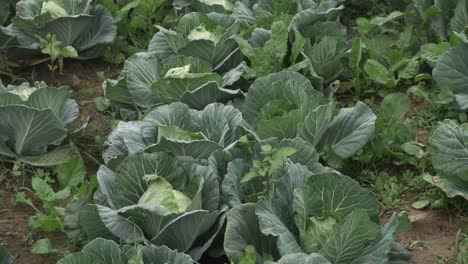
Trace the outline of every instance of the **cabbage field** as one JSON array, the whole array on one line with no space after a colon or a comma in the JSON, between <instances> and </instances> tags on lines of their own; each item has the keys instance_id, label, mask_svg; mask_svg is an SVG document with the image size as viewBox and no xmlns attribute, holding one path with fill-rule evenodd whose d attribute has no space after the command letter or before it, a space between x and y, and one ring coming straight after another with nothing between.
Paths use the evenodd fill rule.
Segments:
<instances>
[{"instance_id":1,"label":"cabbage field","mask_svg":"<svg viewBox=\"0 0 468 264\"><path fill-rule=\"evenodd\" d=\"M22 263L97 264L408 264L468 264L468 0L0 0L0 264Z\"/></svg>"}]
</instances>

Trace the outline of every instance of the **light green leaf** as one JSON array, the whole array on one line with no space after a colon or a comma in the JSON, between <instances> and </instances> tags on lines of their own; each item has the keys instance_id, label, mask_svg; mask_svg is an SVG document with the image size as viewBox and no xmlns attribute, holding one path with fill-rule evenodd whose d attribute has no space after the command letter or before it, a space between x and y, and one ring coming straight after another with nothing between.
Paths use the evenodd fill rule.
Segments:
<instances>
[{"instance_id":1,"label":"light green leaf","mask_svg":"<svg viewBox=\"0 0 468 264\"><path fill-rule=\"evenodd\" d=\"M254 171L251 171L247 173L240 179L240 184L243 184L252 180L256 178L261 176L261 175Z\"/></svg>"},{"instance_id":2,"label":"light green leaf","mask_svg":"<svg viewBox=\"0 0 468 264\"><path fill-rule=\"evenodd\" d=\"M369 78L379 84L386 85L384 86L388 86L391 88L395 86L396 85L396 81L393 76L393 73L388 70L387 68L377 61L372 59L368 59L370 60L367 60L364 66L364 71L368 74Z\"/></svg>"},{"instance_id":3,"label":"light green leaf","mask_svg":"<svg viewBox=\"0 0 468 264\"><path fill-rule=\"evenodd\" d=\"M385 97L381 104L379 112L379 117L385 120L389 120L396 121L409 111L410 107L410 103L409 99L407 95L402 93L393 93L386 96Z\"/></svg>"},{"instance_id":4,"label":"light green leaf","mask_svg":"<svg viewBox=\"0 0 468 264\"><path fill-rule=\"evenodd\" d=\"M165 180L161 177L154 175L149 181L149 185L144 194L139 198L138 204L149 205L161 205L167 208L172 212L185 212L190 204L191 203L191 199L180 192L176 190ZM152 176L150 175L145 175L145 177Z\"/></svg>"},{"instance_id":5,"label":"light green leaf","mask_svg":"<svg viewBox=\"0 0 468 264\"><path fill-rule=\"evenodd\" d=\"M33 244L31 249L31 253L36 254L49 254L57 252L57 251L53 246L51 242L48 238L44 238L37 241Z\"/></svg>"},{"instance_id":6,"label":"light green leaf","mask_svg":"<svg viewBox=\"0 0 468 264\"><path fill-rule=\"evenodd\" d=\"M61 51L61 56L65 58L74 58L78 57L78 53L75 49L74 47L70 46L65 46Z\"/></svg>"},{"instance_id":7,"label":"light green leaf","mask_svg":"<svg viewBox=\"0 0 468 264\"><path fill-rule=\"evenodd\" d=\"M57 170L57 177L62 188L69 187L73 187L77 186L83 182L85 178L86 174L86 169L83 161L80 157L76 157L60 165Z\"/></svg>"}]
</instances>

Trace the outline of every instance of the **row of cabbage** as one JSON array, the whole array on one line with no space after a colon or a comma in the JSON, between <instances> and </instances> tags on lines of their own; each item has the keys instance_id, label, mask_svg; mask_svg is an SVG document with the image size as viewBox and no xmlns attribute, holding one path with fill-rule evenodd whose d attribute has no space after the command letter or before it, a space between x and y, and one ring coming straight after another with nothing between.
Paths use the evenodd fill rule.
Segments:
<instances>
[{"instance_id":1,"label":"row of cabbage","mask_svg":"<svg viewBox=\"0 0 468 264\"><path fill-rule=\"evenodd\" d=\"M353 107L340 109L332 98L337 80L346 69L341 60L349 48L345 27L336 21L343 7L336 0L317 3L310 1L237 1L234 5L227 1L175 1L174 5L184 13L175 28L160 28L149 44L148 51L136 54L126 61L120 79L105 81L105 94L118 116L123 119L109 137L102 155L105 163L98 171L99 188L92 202L87 202L69 215L75 219L68 227L78 239L93 240L94 245L110 247L108 256L97 255L88 245L82 252L71 255L60 261L68 264L83 258L118 259L124 263L134 258L146 262L155 254L166 254L161 263L176 263L173 258L184 258L185 263L191 263L207 256L218 257L225 254L233 263L381 263L409 261L409 253L394 240L398 231L406 228L405 214L395 214L387 224L380 224L378 203L373 194L359 186L355 181L332 168L359 152L373 136L376 116L365 103L359 102ZM141 244L146 246L119 246L102 238L130 245ZM324 54L322 49L331 45L335 48Z\"/></svg>"},{"instance_id":2,"label":"row of cabbage","mask_svg":"<svg viewBox=\"0 0 468 264\"><path fill-rule=\"evenodd\" d=\"M464 0L455 1L450 4L421 0L407 6L408 19L403 12L394 11L387 16L370 19L361 18L357 20L358 28L363 37L350 41L346 27L337 22L344 9L341 1L299 1L295 2L269 1L237 1L233 4L227 1L214 2L196 1L175 1L174 6L185 11L177 26L171 29L161 27L150 42L148 51L134 55L126 61L121 76L115 80L108 80L105 85L106 96L117 114L122 120L134 120L140 118L146 109L175 102L181 102L193 109L201 110L211 102L228 103L242 109L244 95L248 92L253 80L283 70L298 72L308 79L316 90L331 98L339 87L339 80L354 78L353 83L358 95L359 75L365 70L369 78L378 85L397 86L401 80L408 79L415 86L426 86L425 82L431 82L431 72L433 68L433 80L440 89L446 89L455 98L459 111L467 110L465 81L468 77L466 59L468 55L468 41L464 30L467 25L462 16L468 11L468 3ZM450 125L446 123L440 125L445 132L459 147L452 146L440 139L441 135L436 133L430 139L433 164L442 182L435 183L451 197L457 196L468 197L468 171L461 160L452 157L467 157L466 141L461 139L462 129L458 127L457 132L447 132L448 126L459 127L454 122ZM372 54L364 61L364 48L373 53L383 41L394 42L400 51L391 47L385 58L392 66L388 71ZM426 30L428 34L411 39L408 33L415 30ZM396 41L383 32L401 31ZM417 55L412 51L422 38L429 43L417 48ZM392 23L399 25L397 19L407 19L405 26L393 27ZM399 58L404 52L415 55L409 59ZM255 129L256 124L251 124L258 134L264 133ZM279 110L275 115L285 114L275 106ZM262 122L260 131L266 126ZM423 63L430 67L428 72Z\"/></svg>"},{"instance_id":3,"label":"row of cabbage","mask_svg":"<svg viewBox=\"0 0 468 264\"><path fill-rule=\"evenodd\" d=\"M160 29L151 41L147 52L137 53L126 61L120 78L104 82L106 96L117 116L123 120L108 138L103 155L104 164L98 172L99 189L92 201L75 201L67 208L66 227L73 242L92 241L82 251L63 258L60 263L90 262L118 263L191 263L205 256L219 257L225 255L235 263L404 263L410 258L405 249L395 241L396 233L406 228L405 214L395 214L387 224L380 224L378 204L373 194L360 187L358 183L335 169L358 153L373 138L376 116L362 101L349 108L339 108L333 97L341 78L350 75L353 62L349 54L354 45L348 41L346 28L338 22L344 8L339 1L214 1L196 0L191 1L174 1L174 7L182 13L175 27ZM76 153L75 148L66 142L68 125L77 118L78 110L67 88L51 89L41 82L34 85L0 86L0 120L0 156L37 166L57 165ZM22 1L17 6L17 15L10 26L3 28L0 39L11 43L6 52L11 59L40 58L37 33L51 32L85 59L100 54L101 45L113 41L116 29L105 9L88 1ZM438 126L431 137L433 162L441 177L440 186L450 194L466 196L466 130L454 122ZM434 78L437 83L452 88L461 107L465 109L463 80L468 76L463 58L468 55L462 32L444 26L455 18L438 16L427 18L434 29L444 30L446 42L450 31L458 42L437 61ZM457 6L439 6L429 1L418 1L422 14L434 6L454 10ZM64 26L73 28L73 39ZM111 240L127 244L121 247ZM100 17L92 12L107 14Z\"/></svg>"}]
</instances>

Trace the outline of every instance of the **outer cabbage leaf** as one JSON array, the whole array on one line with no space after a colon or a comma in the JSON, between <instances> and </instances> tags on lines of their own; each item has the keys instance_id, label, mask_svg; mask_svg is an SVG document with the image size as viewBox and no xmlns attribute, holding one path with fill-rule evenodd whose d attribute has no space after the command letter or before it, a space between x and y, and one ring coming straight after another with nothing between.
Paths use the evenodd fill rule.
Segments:
<instances>
[{"instance_id":1,"label":"outer cabbage leaf","mask_svg":"<svg viewBox=\"0 0 468 264\"><path fill-rule=\"evenodd\" d=\"M446 123L441 123L431 132L430 141L431 146L430 151L432 158L433 165L437 172L440 180L437 184L450 197L458 196L458 195L468 199L468 167L466 161L468 158L468 134L466 130L453 121L449 121Z\"/></svg>"},{"instance_id":2,"label":"outer cabbage leaf","mask_svg":"<svg viewBox=\"0 0 468 264\"><path fill-rule=\"evenodd\" d=\"M401 220L408 215L404 213L393 214L389 221L385 224L381 226L381 236L374 240L361 252L359 257L353 260L352 264L365 263L408 263L411 255L404 247L396 242L395 241L396 236L399 231L404 231L402 227L404 222L408 220Z\"/></svg>"},{"instance_id":3,"label":"outer cabbage leaf","mask_svg":"<svg viewBox=\"0 0 468 264\"><path fill-rule=\"evenodd\" d=\"M189 256L170 249L164 246L160 247L152 246L143 246L139 245L131 246L125 246L121 247L113 241L100 238L98 238L85 245L81 252L71 254L58 261L59 264L97 263L100 264L124 264L132 262L137 263L170 264L192 264L193 262Z\"/></svg>"},{"instance_id":4,"label":"outer cabbage leaf","mask_svg":"<svg viewBox=\"0 0 468 264\"><path fill-rule=\"evenodd\" d=\"M319 252L319 253L323 255L333 263L348 263L361 254L360 249L368 243L368 240L375 239L380 234L378 225L370 220L368 215L362 210L354 210L347 216L343 223L334 225L331 233L328 239Z\"/></svg>"},{"instance_id":5,"label":"outer cabbage leaf","mask_svg":"<svg viewBox=\"0 0 468 264\"><path fill-rule=\"evenodd\" d=\"M260 230L257 216L255 213L255 204L248 203L246 204L241 204L233 208L228 212L224 243L224 249L229 259L236 262L245 252L246 246L254 246L259 263L263 263L264 260L271 259L276 259L280 256L276 248L276 240L271 236L264 235Z\"/></svg>"},{"instance_id":6,"label":"outer cabbage leaf","mask_svg":"<svg viewBox=\"0 0 468 264\"><path fill-rule=\"evenodd\" d=\"M327 151L329 147L333 152L333 153L344 159L350 157L355 154L364 147L365 144L372 138L374 133L376 116L368 106L361 102L358 102L353 108L342 108L339 113L329 125L319 144L319 148Z\"/></svg>"},{"instance_id":7,"label":"outer cabbage leaf","mask_svg":"<svg viewBox=\"0 0 468 264\"><path fill-rule=\"evenodd\" d=\"M0 85L0 118L2 121L0 127L0 155L37 166L51 166L60 164L72 158L76 153L76 149L70 144L53 149L52 147L61 144L67 136L67 125L78 117L78 108L77 103L73 100L69 99L70 95L68 88L50 88L42 83L37 83L32 87L25 83L18 86L11 86L5 87Z\"/></svg>"},{"instance_id":8,"label":"outer cabbage leaf","mask_svg":"<svg viewBox=\"0 0 468 264\"><path fill-rule=\"evenodd\" d=\"M102 239L104 238L98 238L88 243L81 252L77 253L73 253L58 261L58 263L63 264L81 263L85 263L85 261L90 261L94 263L105 264L110 263L121 264L128 263L129 257L125 255L120 248L118 244L113 241Z\"/></svg>"},{"instance_id":9,"label":"outer cabbage leaf","mask_svg":"<svg viewBox=\"0 0 468 264\"><path fill-rule=\"evenodd\" d=\"M357 182L346 176L333 173L328 173L313 176L307 183L306 187L296 190L294 196L294 207L297 214L296 222L298 226L304 226L309 216L312 215L319 217L325 217L328 213L347 215L353 211L359 209L365 210L373 221L378 221L378 204L373 194L367 190L359 186Z\"/></svg>"},{"instance_id":10,"label":"outer cabbage leaf","mask_svg":"<svg viewBox=\"0 0 468 264\"><path fill-rule=\"evenodd\" d=\"M455 95L457 101L461 109L466 110L468 107L468 67L467 63L468 57L468 44L463 44L465 45L456 46L450 49L438 59L436 66L433 71L433 77L439 86L450 88Z\"/></svg>"}]
</instances>

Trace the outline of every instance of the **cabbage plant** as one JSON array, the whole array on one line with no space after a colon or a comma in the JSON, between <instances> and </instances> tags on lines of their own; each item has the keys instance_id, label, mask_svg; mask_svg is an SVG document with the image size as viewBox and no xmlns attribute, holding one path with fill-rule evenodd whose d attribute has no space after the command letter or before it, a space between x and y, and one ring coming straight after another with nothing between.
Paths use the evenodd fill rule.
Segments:
<instances>
[{"instance_id":1,"label":"cabbage plant","mask_svg":"<svg viewBox=\"0 0 468 264\"><path fill-rule=\"evenodd\" d=\"M443 190L450 197L461 196L468 200L468 166L464 161L468 156L467 146L468 144L468 133L466 124L459 125L454 121L447 121L438 125L432 132L429 139L430 143L430 151L432 158L432 163L438 174L438 180L434 183Z\"/></svg>"},{"instance_id":2,"label":"cabbage plant","mask_svg":"<svg viewBox=\"0 0 468 264\"><path fill-rule=\"evenodd\" d=\"M180 101L195 109L202 109L207 105L214 102L226 102L230 99L240 95L240 88L237 84L245 68L245 63L241 63L222 75L215 72L208 64L197 58L179 55L170 57L162 61L158 57L154 52L136 53L126 61L120 78L116 80L106 80L105 85L105 95L111 102L114 108L124 120L135 119L140 110L163 104L167 104Z\"/></svg>"},{"instance_id":3,"label":"cabbage plant","mask_svg":"<svg viewBox=\"0 0 468 264\"><path fill-rule=\"evenodd\" d=\"M284 21L276 21L271 25L271 29L269 30L262 28L255 28L252 32L250 38L247 40L240 36L236 36L235 39L244 55L249 61L249 66L243 76L247 79L251 79L263 76L286 69L294 71L298 71L308 66L308 59L298 62L298 57L305 43L304 39L297 38L293 44L292 42L292 54L289 60L286 59L289 51L289 35L288 28Z\"/></svg>"},{"instance_id":4,"label":"cabbage plant","mask_svg":"<svg viewBox=\"0 0 468 264\"><path fill-rule=\"evenodd\" d=\"M100 5L95 5L93 0L20 0L16 6L16 15L12 20L11 24L5 27L1 27L0 40L8 37L7 43L0 43L0 47L7 56L14 59L30 59L41 57L40 52L43 47L40 42L41 39L47 39L47 35L55 35L57 41L61 43L64 47L72 47L78 55L77 59L87 59L99 56L103 50L103 46L113 42L116 36L116 28L114 24L113 19L107 9Z\"/></svg>"},{"instance_id":5,"label":"cabbage plant","mask_svg":"<svg viewBox=\"0 0 468 264\"><path fill-rule=\"evenodd\" d=\"M303 50L301 52L303 56L309 60L310 64L310 68L309 70L313 84L319 86L316 88L321 88L322 84L328 84L338 79L345 72L346 68L343 59L350 48L347 41L347 32L345 26L337 22L330 21L322 22L320 21L296 34L299 39L305 38L305 42Z\"/></svg>"},{"instance_id":6,"label":"cabbage plant","mask_svg":"<svg viewBox=\"0 0 468 264\"><path fill-rule=\"evenodd\" d=\"M300 74L293 72L284 71L259 78L252 84L241 108L244 118L261 139L266 139L272 137L293 139L299 137L307 141L330 160L349 158L358 152L373 137L376 116L368 106L361 102L350 108L342 108L336 115L337 107L319 91L315 90L309 80Z\"/></svg>"},{"instance_id":7,"label":"cabbage plant","mask_svg":"<svg viewBox=\"0 0 468 264\"><path fill-rule=\"evenodd\" d=\"M231 16L226 14L212 13L207 14L197 13L188 13L181 18L177 27L173 30L171 30L159 27L160 32L156 33L149 45L149 51L155 53L159 59L165 59L174 55L182 55L196 57L208 64L214 70L221 73L226 72L240 64L244 60L236 43L232 37L239 33L240 24L238 20Z\"/></svg>"},{"instance_id":8,"label":"cabbage plant","mask_svg":"<svg viewBox=\"0 0 468 264\"><path fill-rule=\"evenodd\" d=\"M154 245L146 246L139 245L131 246L127 245L122 247L113 241L101 238L97 238L84 246L81 252L73 253L66 256L56 263L60 264L87 263L105 264L128 263L133 263L138 264L142 263L165 264L192 264L193 262L189 256L170 249L164 246L160 247L152 246Z\"/></svg>"},{"instance_id":9,"label":"cabbage plant","mask_svg":"<svg viewBox=\"0 0 468 264\"><path fill-rule=\"evenodd\" d=\"M182 9L186 13L194 12L209 13L215 12L216 13L229 13L233 12L235 8L236 2L246 2L244 1L218 0L173 0L173 6L177 9Z\"/></svg>"},{"instance_id":10,"label":"cabbage plant","mask_svg":"<svg viewBox=\"0 0 468 264\"><path fill-rule=\"evenodd\" d=\"M169 152L178 156L189 157L196 159L208 159L212 153L217 150L229 149L241 136L243 132L243 120L242 115L239 110L231 106L227 106L217 103L211 104L200 111L190 109L187 105L180 103L173 103L171 104L158 107L147 115L142 121L120 122L118 126L111 134L108 140L105 144L105 149L103 153L103 158L107 165L111 167L127 156L142 152Z\"/></svg>"},{"instance_id":11,"label":"cabbage plant","mask_svg":"<svg viewBox=\"0 0 468 264\"><path fill-rule=\"evenodd\" d=\"M254 203L245 203L236 206L228 212L224 244L225 251L230 261L236 261L240 259L253 248L257 259L256 263L270 263L275 260L285 264L287 259L302 261L297 263L389 263L389 261L398 261L398 263L408 263L409 255L403 247L395 242L395 238L398 231L404 229L408 220L405 214L393 215L389 222L383 225L379 225L379 214L378 203L372 193L360 187L358 183L346 176L332 172L323 174L314 174L303 169L301 173L289 174L279 180L274 196L267 198L263 198ZM318 262L304 262L309 258Z\"/></svg>"},{"instance_id":12,"label":"cabbage plant","mask_svg":"<svg viewBox=\"0 0 468 264\"><path fill-rule=\"evenodd\" d=\"M78 106L76 102L70 98L70 90L66 87L56 88L48 87L45 83L36 82L34 86L24 83L18 86L10 85L6 87L0 84L0 158L3 160L13 160L30 164L36 166L51 166L60 164L72 158L75 154L75 148L71 145L67 143L63 144L68 134L68 125L78 117Z\"/></svg>"},{"instance_id":13,"label":"cabbage plant","mask_svg":"<svg viewBox=\"0 0 468 264\"><path fill-rule=\"evenodd\" d=\"M120 240L128 244L139 243L152 244L156 246L166 246L171 249L190 255L194 260L198 260L211 245L214 239L223 226L226 211L221 204L218 178L210 167L197 164L193 161L181 159L170 153L160 152L156 153L140 153L125 158L114 170L102 165L98 172L99 189L95 195L94 203L88 205L80 210L79 223L89 239L100 237L115 240Z\"/></svg>"},{"instance_id":14,"label":"cabbage plant","mask_svg":"<svg viewBox=\"0 0 468 264\"><path fill-rule=\"evenodd\" d=\"M290 29L295 29L301 31L308 28L317 21L332 21L337 19L344 7L345 6L339 4L345 1L337 0L296 0L292 1L286 0L256 0L252 1L236 1L232 14L235 17L250 24L267 29L276 21L282 21L286 23Z\"/></svg>"}]
</instances>

